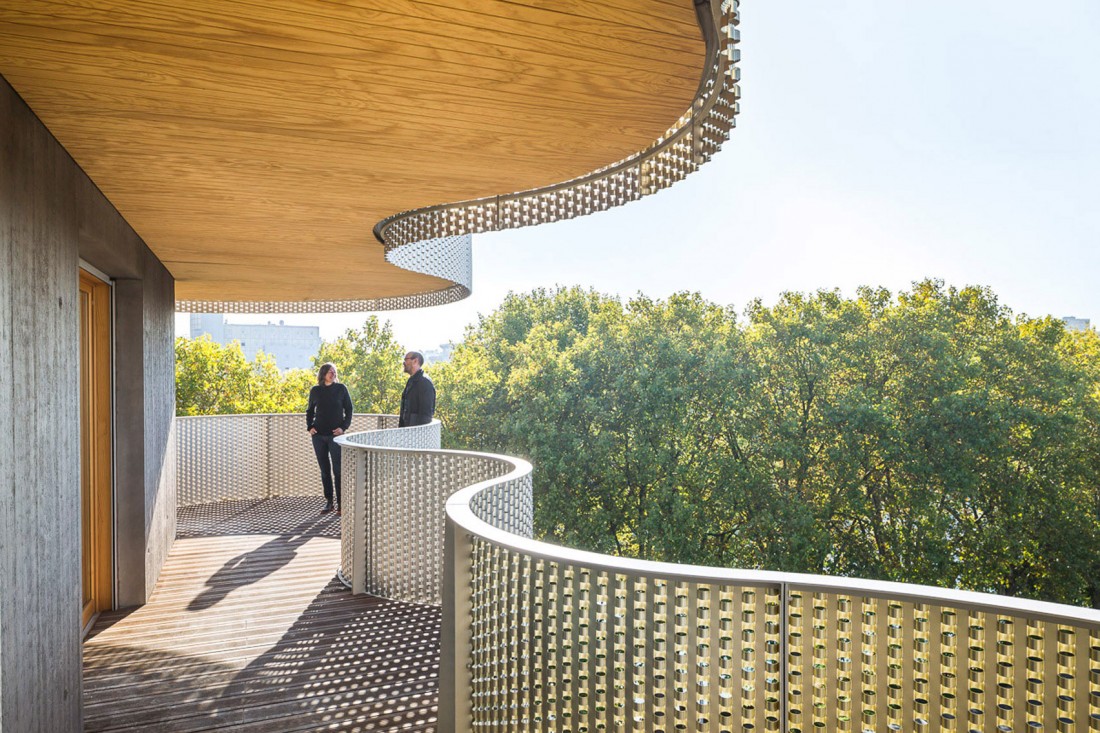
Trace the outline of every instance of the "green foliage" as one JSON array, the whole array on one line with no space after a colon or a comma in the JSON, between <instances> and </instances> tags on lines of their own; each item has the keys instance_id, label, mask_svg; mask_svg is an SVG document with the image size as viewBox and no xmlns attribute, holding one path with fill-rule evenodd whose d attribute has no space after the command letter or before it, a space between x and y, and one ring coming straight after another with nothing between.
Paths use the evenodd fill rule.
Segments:
<instances>
[{"instance_id":1,"label":"green foliage","mask_svg":"<svg viewBox=\"0 0 1100 733\"><path fill-rule=\"evenodd\" d=\"M510 296L499 309L468 330L465 340L434 373L448 446L523 454L535 463L536 531L545 538L598 550L672 561L851 575L961 587L1100 607L1100 343L1095 333L1067 334L1059 321L1012 316L986 288L951 289L927 280L894 297L886 290L862 289L853 300L834 292L786 293L773 307L752 303L742 325L730 311L685 293L657 302L641 296L627 303L574 288Z\"/></svg>"},{"instance_id":2,"label":"green foliage","mask_svg":"<svg viewBox=\"0 0 1100 733\"><path fill-rule=\"evenodd\" d=\"M394 340L390 323L381 324L376 316L370 316L361 329L350 329L333 342L324 342L314 361L314 370L294 369L280 373L272 357L259 352L252 363L246 359L238 342L223 347L205 335L196 339L176 338L176 382L177 416L193 415L302 412L306 410L309 390L316 382L316 371L323 362L336 363L340 379L349 389L356 412L397 414L405 379L402 369L403 348Z\"/></svg>"},{"instance_id":3,"label":"green foliage","mask_svg":"<svg viewBox=\"0 0 1100 733\"><path fill-rule=\"evenodd\" d=\"M212 341L207 334L196 339L177 338L175 346L176 360L176 414L180 416L223 414L304 412L309 386L315 379L308 370L290 370L281 374L271 356L259 353L253 362L247 361L237 341L225 346Z\"/></svg>"},{"instance_id":4,"label":"green foliage","mask_svg":"<svg viewBox=\"0 0 1100 733\"><path fill-rule=\"evenodd\" d=\"M360 329L350 329L333 342L324 342L314 362L315 369L324 363L331 362L336 365L340 381L347 385L356 413L396 414L399 410L401 397L406 378L402 370L402 360L406 351L395 341L389 321L382 324L376 316L369 316Z\"/></svg>"}]
</instances>

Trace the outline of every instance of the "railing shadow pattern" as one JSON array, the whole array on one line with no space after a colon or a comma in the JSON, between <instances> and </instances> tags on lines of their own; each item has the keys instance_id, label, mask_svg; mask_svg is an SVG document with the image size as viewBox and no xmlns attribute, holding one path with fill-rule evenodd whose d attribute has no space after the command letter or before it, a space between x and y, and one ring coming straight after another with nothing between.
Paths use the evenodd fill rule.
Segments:
<instances>
[{"instance_id":1,"label":"railing shadow pattern","mask_svg":"<svg viewBox=\"0 0 1100 733\"><path fill-rule=\"evenodd\" d=\"M338 555L338 521L318 515L316 502L295 497L257 501L231 502L181 509L179 525L183 533L165 568L165 578L150 603L140 609L103 615L85 646L85 718L87 731L335 731L436 730L440 609L351 594L332 574Z\"/></svg>"},{"instance_id":2,"label":"railing shadow pattern","mask_svg":"<svg viewBox=\"0 0 1100 733\"><path fill-rule=\"evenodd\" d=\"M317 512L323 501L318 486L315 498L303 497L279 497L221 502L186 507L177 512L177 540L204 537L218 537L245 534L293 535L306 533L310 536L340 540L340 525L333 521L327 521Z\"/></svg>"}]
</instances>

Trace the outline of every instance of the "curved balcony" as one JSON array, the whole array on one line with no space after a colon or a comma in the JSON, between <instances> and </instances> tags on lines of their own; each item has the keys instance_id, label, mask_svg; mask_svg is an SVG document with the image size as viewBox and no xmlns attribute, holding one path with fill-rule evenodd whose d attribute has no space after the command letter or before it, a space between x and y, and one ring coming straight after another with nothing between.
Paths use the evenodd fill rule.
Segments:
<instances>
[{"instance_id":1,"label":"curved balcony","mask_svg":"<svg viewBox=\"0 0 1100 733\"><path fill-rule=\"evenodd\" d=\"M454 665L441 673L455 679L456 731L489 723L497 730L528 730L531 726L578 730L977 730L1100 730L1100 612L1068 606L908 584L788 573L713 568L641 561L578 551L531 540L500 520L518 500L505 481L468 487L448 500L448 537L454 544L451 577L459 579L444 611L444 631L471 626L442 656Z\"/></svg>"},{"instance_id":2,"label":"curved balcony","mask_svg":"<svg viewBox=\"0 0 1100 733\"><path fill-rule=\"evenodd\" d=\"M441 730L791 730L1100 730L1100 612L1068 606L915 585L811 575L677 565L598 555L531 540L531 466L525 461L487 454L364 447L364 464L386 465L411 496L418 480L430 494L430 505L460 486L446 501L445 549L435 525L427 534L391 528L381 539L407 566L386 571L421 580L418 591L434 587L437 553L445 553L442 587L444 610L440 713ZM403 600L433 601L429 593L408 595L392 582L373 585L374 592ZM359 473L355 489L367 491L379 473Z\"/></svg>"},{"instance_id":3,"label":"curved balcony","mask_svg":"<svg viewBox=\"0 0 1100 733\"><path fill-rule=\"evenodd\" d=\"M543 187L403 211L386 217L373 226L373 235L383 245L385 261L402 269L439 279L440 288L415 293L355 299L269 301L181 299L176 301L177 312L285 313L352 312L426 307L454 302L468 296L472 288L472 234L517 228L579 217L632 202L673 185L709 161L729 137L739 111L739 0L695 0L696 19L706 47L702 73L691 103L664 133L642 150L576 178Z\"/></svg>"},{"instance_id":4,"label":"curved balcony","mask_svg":"<svg viewBox=\"0 0 1100 733\"><path fill-rule=\"evenodd\" d=\"M440 730L701 731L767 730L1100 731L1100 611L978 593L858 579L656 563L579 551L532 540L531 464L504 456L437 449L439 425L394 430L395 417L362 416L375 430L344 437L345 509L342 526L342 573L357 592L443 607L439 718ZM268 470L281 475L304 461L311 495L316 493L313 464L276 449ZM207 443L183 441L181 428L181 465L194 459L183 454ZM246 423L256 415L207 419ZM301 416L268 416L286 420L299 428ZM208 454L196 462L208 466L219 461Z\"/></svg>"}]
</instances>

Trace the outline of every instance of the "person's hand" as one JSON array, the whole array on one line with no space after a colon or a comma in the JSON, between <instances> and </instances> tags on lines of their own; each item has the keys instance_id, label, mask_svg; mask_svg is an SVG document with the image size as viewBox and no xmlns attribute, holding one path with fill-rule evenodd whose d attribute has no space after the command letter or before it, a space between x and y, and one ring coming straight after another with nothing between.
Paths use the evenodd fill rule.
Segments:
<instances>
[{"instance_id":1,"label":"person's hand","mask_svg":"<svg viewBox=\"0 0 1100 733\"><path fill-rule=\"evenodd\" d=\"M309 428L309 433L311 436L317 434L317 432L316 428L311 428L313 427Z\"/></svg>"},{"instance_id":2,"label":"person's hand","mask_svg":"<svg viewBox=\"0 0 1100 733\"><path fill-rule=\"evenodd\" d=\"M343 430L343 429L338 427L333 430L333 434L334 436L338 436L342 435L344 431Z\"/></svg>"}]
</instances>

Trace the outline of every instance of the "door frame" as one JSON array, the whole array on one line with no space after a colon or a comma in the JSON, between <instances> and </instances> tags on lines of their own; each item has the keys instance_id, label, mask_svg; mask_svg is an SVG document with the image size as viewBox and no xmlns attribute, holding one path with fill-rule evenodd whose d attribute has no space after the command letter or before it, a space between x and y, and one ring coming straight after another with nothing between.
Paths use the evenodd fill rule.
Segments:
<instances>
[{"instance_id":1,"label":"door frame","mask_svg":"<svg viewBox=\"0 0 1100 733\"><path fill-rule=\"evenodd\" d=\"M82 634L87 633L99 612L113 608L115 599L114 444L113 414L114 410L113 355L114 308L113 287L109 277L81 261L78 280L80 311L78 348L80 353L81 469L81 532L83 537L85 516L85 470L91 483L89 487L92 535L89 558L85 557L83 538L81 543L81 616ZM88 603L84 603L84 575L87 562L91 586ZM85 393L89 381L91 385L88 405L90 426L84 425ZM83 295L88 292L91 322L85 324L83 310ZM84 375L85 359L89 363L91 375ZM86 329L91 335L89 342L85 343Z\"/></svg>"}]
</instances>

